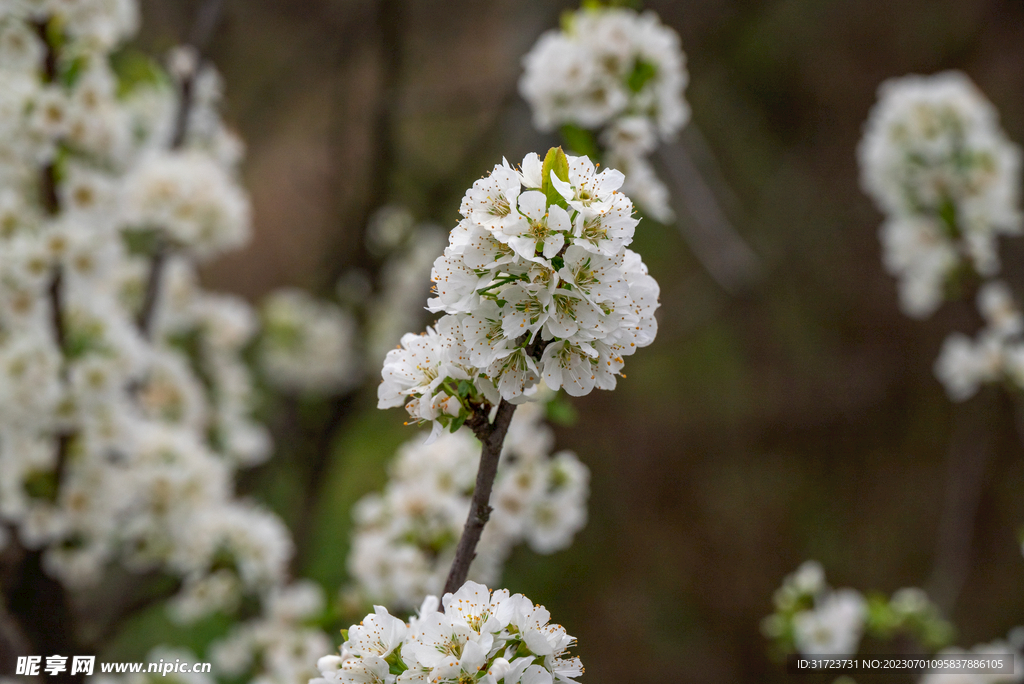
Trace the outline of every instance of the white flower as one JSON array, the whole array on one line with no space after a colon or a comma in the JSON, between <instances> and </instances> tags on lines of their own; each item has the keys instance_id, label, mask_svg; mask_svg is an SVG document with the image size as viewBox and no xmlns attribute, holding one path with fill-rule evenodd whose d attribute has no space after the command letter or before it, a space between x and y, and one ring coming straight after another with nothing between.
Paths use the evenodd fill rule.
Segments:
<instances>
[{"instance_id":1,"label":"white flower","mask_svg":"<svg viewBox=\"0 0 1024 684\"><path fill-rule=\"evenodd\" d=\"M390 615L384 607L374 606L375 613L367 616L360 625L353 626L348 633L348 639L344 646L351 654L361 657L376 656L385 658L398 648L406 635L407 627L402 621Z\"/></svg>"},{"instance_id":2,"label":"white flower","mask_svg":"<svg viewBox=\"0 0 1024 684\"><path fill-rule=\"evenodd\" d=\"M472 681L535 684L550 684L555 681L572 683L583 671L578 658L568 658L566 651L575 641L561 626L549 624L549 615L543 607L535 606L521 595L510 595L507 590L489 591L486 586L469 582L456 592L445 596L443 612L437 612L437 598L428 595L419 614L406 627L400 648L393 650L387 661L376 655L360 655L343 646L339 656L324 656L316 663L323 677L312 682L398 682L403 684ZM395 620L379 607L367 620L389 621ZM397 677L389 674L389 662L402 671Z\"/></svg>"},{"instance_id":3,"label":"white flower","mask_svg":"<svg viewBox=\"0 0 1024 684\"><path fill-rule=\"evenodd\" d=\"M493 232L501 233L521 222L521 218L517 212L517 203L521 188L519 176L504 159L502 165L496 165L490 175L475 182L472 188L467 191L462 204L461 214L476 224L484 227Z\"/></svg>"},{"instance_id":4,"label":"white flower","mask_svg":"<svg viewBox=\"0 0 1024 684\"><path fill-rule=\"evenodd\" d=\"M617 191L624 176L611 168L599 173L587 157L566 157L553 149L562 177L552 167L546 180L558 193L525 190L508 210L522 219L496 224L492 214L477 224L474 212L464 206L465 219L452 230L445 254L435 261L432 275L436 296L428 301L428 310L449 314L437 322L437 340L428 332L428 342L414 343L412 336L403 338L403 347L388 353L378 395L380 408L400 405L408 395L407 410L416 421L434 421L434 437L442 428L467 418L472 406L501 397L519 403L526 399L542 376L551 388L564 387L577 397L595 388L612 389L622 368L622 357L652 342L658 328L653 315L658 305L658 287L637 254L627 249L636 224L629 199ZM477 183L477 202L496 197L497 187L518 187L521 178L504 165L494 168L499 180ZM524 158L522 177L537 182L539 156Z\"/></svg>"},{"instance_id":5,"label":"white flower","mask_svg":"<svg viewBox=\"0 0 1024 684\"><path fill-rule=\"evenodd\" d=\"M303 391L315 393L341 392L351 387L359 377L355 347L356 324L351 315L334 304L316 300L299 290L289 288L276 291L269 296L263 305L264 331L261 342L261 361L270 381L276 386L287 391Z\"/></svg>"},{"instance_id":6,"label":"white flower","mask_svg":"<svg viewBox=\"0 0 1024 684\"><path fill-rule=\"evenodd\" d=\"M1009 337L1020 335L1024 330L1024 317L1018 307L1009 288L1004 282L994 281L985 284L978 292L977 305L989 326L996 334L1002 337Z\"/></svg>"},{"instance_id":7,"label":"white flower","mask_svg":"<svg viewBox=\"0 0 1024 684\"><path fill-rule=\"evenodd\" d=\"M598 139L605 146L609 162L626 172L625 184L619 182L623 190L659 222L673 219L665 186L658 180L646 158L655 148L658 140L670 141L689 118L689 108L682 96L688 80L678 36L650 11L641 14L629 9L588 7L566 16L563 30L544 33L523 60L524 72L518 88L531 107L535 126L544 132L566 124L599 132ZM530 160L530 171L522 174L524 186L540 187L535 160Z\"/></svg>"},{"instance_id":8,"label":"white flower","mask_svg":"<svg viewBox=\"0 0 1024 684\"><path fill-rule=\"evenodd\" d=\"M863 188L888 217L881 234L886 268L899 279L901 305L908 315L919 317L930 315L944 299L946 280L956 276L962 265L987 278L998 272L997 238L1001 234L1018 234L1023 223L1019 207L1020 151L1000 130L996 111L963 73L946 72L931 76L909 76L884 82L879 89L879 100L871 112L858 150Z\"/></svg>"},{"instance_id":9,"label":"white flower","mask_svg":"<svg viewBox=\"0 0 1024 684\"><path fill-rule=\"evenodd\" d=\"M798 612L793 618L794 634L797 648L802 655L848 655L856 653L865 624L867 607L863 597L852 589L843 589L826 595L822 601L816 603L814 610Z\"/></svg>"},{"instance_id":10,"label":"white flower","mask_svg":"<svg viewBox=\"0 0 1024 684\"><path fill-rule=\"evenodd\" d=\"M125 219L128 225L139 228L157 228L166 231L168 238L204 260L246 244L250 234L250 209L248 199L227 172L207 155L195 151L150 153L139 164L125 189Z\"/></svg>"},{"instance_id":11,"label":"white flower","mask_svg":"<svg viewBox=\"0 0 1024 684\"><path fill-rule=\"evenodd\" d=\"M998 379L1004 362L1004 353L1002 341L996 336L983 334L976 342L959 333L952 333L945 341L935 365L935 374L945 387L951 399L955 401L963 401L974 395L981 384Z\"/></svg>"}]
</instances>

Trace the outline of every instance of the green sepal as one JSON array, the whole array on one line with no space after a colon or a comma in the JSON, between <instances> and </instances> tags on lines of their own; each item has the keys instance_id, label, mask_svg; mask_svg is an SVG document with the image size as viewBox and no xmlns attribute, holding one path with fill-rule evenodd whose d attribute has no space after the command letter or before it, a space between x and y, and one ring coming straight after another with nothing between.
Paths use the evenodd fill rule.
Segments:
<instances>
[{"instance_id":1,"label":"green sepal","mask_svg":"<svg viewBox=\"0 0 1024 684\"><path fill-rule=\"evenodd\" d=\"M384 660L389 666L389 673L395 675L400 675L408 669L408 667L402 659L397 650L387 656Z\"/></svg>"},{"instance_id":2,"label":"green sepal","mask_svg":"<svg viewBox=\"0 0 1024 684\"><path fill-rule=\"evenodd\" d=\"M457 432L462 426L465 422L467 418L466 414L460 413L460 415L453 418L451 421L449 428L450 432L453 433Z\"/></svg>"},{"instance_id":3,"label":"green sepal","mask_svg":"<svg viewBox=\"0 0 1024 684\"><path fill-rule=\"evenodd\" d=\"M88 65L88 60L84 57L77 57L60 69L58 79L63 86L67 88L72 88L77 82L83 72Z\"/></svg>"},{"instance_id":4,"label":"green sepal","mask_svg":"<svg viewBox=\"0 0 1024 684\"><path fill-rule=\"evenodd\" d=\"M953 201L947 197L944 197L939 207L938 212L944 231L948 237L954 240L959 239L961 235L957 219L957 209Z\"/></svg>"},{"instance_id":5,"label":"green sepal","mask_svg":"<svg viewBox=\"0 0 1024 684\"><path fill-rule=\"evenodd\" d=\"M109 59L110 65L117 78L117 93L119 97L124 97L140 87L155 87L168 84L169 80L159 63L141 51L125 48L112 54Z\"/></svg>"},{"instance_id":6,"label":"green sepal","mask_svg":"<svg viewBox=\"0 0 1024 684\"><path fill-rule=\"evenodd\" d=\"M642 59L638 59L635 63L632 71L627 79L627 85L632 92L639 93L650 80L655 77L657 71L654 65Z\"/></svg>"},{"instance_id":7,"label":"green sepal","mask_svg":"<svg viewBox=\"0 0 1024 684\"><path fill-rule=\"evenodd\" d=\"M542 166L542 188L547 200L548 206L557 205L568 209L566 201L554 186L551 180L551 171L556 177L565 182L569 181L569 171L567 158L561 147L549 149Z\"/></svg>"},{"instance_id":8,"label":"green sepal","mask_svg":"<svg viewBox=\"0 0 1024 684\"><path fill-rule=\"evenodd\" d=\"M51 471L38 470L30 473L23 481L23 488L25 492L30 498L51 501L56 501L58 488L57 476L55 472Z\"/></svg>"}]
</instances>

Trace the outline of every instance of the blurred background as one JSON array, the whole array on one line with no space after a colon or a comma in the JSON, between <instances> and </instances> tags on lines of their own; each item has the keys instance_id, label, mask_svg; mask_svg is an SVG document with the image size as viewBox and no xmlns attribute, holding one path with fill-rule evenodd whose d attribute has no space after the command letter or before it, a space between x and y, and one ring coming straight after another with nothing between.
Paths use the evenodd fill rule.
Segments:
<instances>
[{"instance_id":1,"label":"blurred background","mask_svg":"<svg viewBox=\"0 0 1024 684\"><path fill-rule=\"evenodd\" d=\"M831 585L885 591L929 584L947 493L950 447L983 450L979 502L956 513L973 532L964 587L951 612L962 647L993 639L1024 620L1024 568L1019 535L1024 526L1024 472L1017 406L999 392L953 406L931 371L942 341L952 329L974 334L970 303L948 305L926 322L912 321L898 312L894 279L882 269L877 231L881 216L859 189L855 149L879 82L889 77L961 68L992 101L1011 140L1024 144L1024 4L1018 0L694 1L644 3L679 33L687 55L693 116L679 143L727 221L757 257L708 271L706 257L716 249L684 173L670 185L679 218L676 226L642 220L634 243L662 287L658 340L629 361L618 389L574 400L578 422L558 429L557 447L574 449L592 470L590 521L571 549L545 558L519 547L506 569L503 585L544 604L578 641L587 681L780 682L791 679L769 656L759 626L784 575L809 557L823 562ZM206 267L205 284L255 300L276 287L295 284L328 296L346 269L377 267L362 237L373 212L387 203L407 207L416 219L453 227L464 190L504 157L515 163L531 150L542 153L558 139L536 133L517 87L523 54L575 3L534 0L228 0L208 54L225 78L225 116L248 144L245 177L255 208L255 238L248 248ZM395 446L413 436L401 410L376 411L372 367L366 389L326 422L311 418L332 457L319 465L287 450L245 477L241 489L268 501L296 530L301 552L294 569L334 590L345 582L351 506L363 493L382 487ZM185 0L144 0L139 47L156 54L183 40L199 3ZM1024 247L1012 241L1002 245L1006 275L1019 294L1024 293ZM115 648L126 656L166 626L145 616Z\"/></svg>"}]
</instances>

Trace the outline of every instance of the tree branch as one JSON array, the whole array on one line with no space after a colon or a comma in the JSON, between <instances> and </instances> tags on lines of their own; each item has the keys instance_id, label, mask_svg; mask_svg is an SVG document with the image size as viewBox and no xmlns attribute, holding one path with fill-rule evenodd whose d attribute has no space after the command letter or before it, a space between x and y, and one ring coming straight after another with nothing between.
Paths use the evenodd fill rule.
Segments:
<instances>
[{"instance_id":1,"label":"tree branch","mask_svg":"<svg viewBox=\"0 0 1024 684\"><path fill-rule=\"evenodd\" d=\"M671 179L675 192L681 199L692 221L678 223L683 236L706 271L727 293L735 295L751 285L760 277L761 266L758 257L733 227L686 145L677 142L670 145L663 145L658 148L658 154ZM693 131L690 139L701 141L692 121L687 129Z\"/></svg>"},{"instance_id":2,"label":"tree branch","mask_svg":"<svg viewBox=\"0 0 1024 684\"><path fill-rule=\"evenodd\" d=\"M476 555L476 548L492 509L489 502L505 437L516 406L502 399L499 403L496 415L493 423L489 423L484 415L478 412L467 423L474 431L482 443L480 462L474 491L469 512L444 589L443 593L454 593L465 583L470 566Z\"/></svg>"},{"instance_id":3,"label":"tree branch","mask_svg":"<svg viewBox=\"0 0 1024 684\"><path fill-rule=\"evenodd\" d=\"M977 397L954 408L954 425L949 452L945 500L939 526L934 567L926 591L948 615L954 608L970 571L976 515L980 502L988 463L992 455L991 439L993 415L996 411L997 389L983 388Z\"/></svg>"},{"instance_id":4,"label":"tree branch","mask_svg":"<svg viewBox=\"0 0 1024 684\"><path fill-rule=\"evenodd\" d=\"M188 132L188 125L194 99L195 81L205 58L204 54L213 36L214 31L220 19L223 7L223 0L206 0L198 11L189 35L188 43L195 52L195 63L190 65L186 72L180 75L178 107L176 113L175 124L170 144L171 151L179 150L184 146ZM142 307L137 317L137 326L143 337L148 340L151 338L155 311L159 299L163 276L170 248L164 241L158 241L151 258Z\"/></svg>"}]
</instances>

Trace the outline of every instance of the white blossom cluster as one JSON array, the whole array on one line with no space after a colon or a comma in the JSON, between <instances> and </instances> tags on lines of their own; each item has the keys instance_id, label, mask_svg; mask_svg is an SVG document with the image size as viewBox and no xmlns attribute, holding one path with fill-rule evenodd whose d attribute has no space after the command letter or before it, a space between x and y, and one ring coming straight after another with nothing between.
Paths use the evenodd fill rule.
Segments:
<instances>
[{"instance_id":1,"label":"white blossom cluster","mask_svg":"<svg viewBox=\"0 0 1024 684\"><path fill-rule=\"evenodd\" d=\"M379 606L360 623L344 631L345 640L338 655L327 655L316 663L322 677L310 680L310 684L357 683L403 684L470 681L485 684L572 684L584 671L579 657L568 657L568 650L576 641L562 626L550 623L550 612L520 594L511 595L506 589L491 591L484 585L469 581L453 594L445 594L441 602L433 595L426 596L418 614L405 623Z\"/></svg>"},{"instance_id":2,"label":"white blossom cluster","mask_svg":"<svg viewBox=\"0 0 1024 684\"><path fill-rule=\"evenodd\" d=\"M1018 234L1022 228L1019 201L1021 154L1000 129L996 110L962 72L945 72L930 77L910 76L887 81L879 88L879 101L872 110L858 151L864 189L887 216L880 232L886 268L899 279L900 306L910 316L921 318L932 314L946 298L947 288L966 272L988 278L999 272L998 236Z\"/></svg>"},{"instance_id":3,"label":"white blossom cluster","mask_svg":"<svg viewBox=\"0 0 1024 684\"><path fill-rule=\"evenodd\" d=\"M304 291L293 288L285 288L272 293L263 303L263 333L261 339L261 366L271 384L280 390L289 392L340 393L354 386L360 380L360 364L355 348L358 331L356 322L352 315L335 304L314 298Z\"/></svg>"},{"instance_id":4,"label":"white blossom cluster","mask_svg":"<svg viewBox=\"0 0 1024 684\"><path fill-rule=\"evenodd\" d=\"M234 471L268 457L270 445L266 430L252 419L253 385L240 353L256 332L256 315L241 299L206 292L199 286L194 262L235 247L249 236L249 203L235 176L241 147L217 116L218 79L208 68L197 72L188 132L179 148L173 145L179 104L176 83L193 60L185 50L173 54L170 74L144 59L121 72L109 52L136 27L138 9L132 0L0 2L0 520L23 547L44 550L45 569L72 589L96 583L111 562L140 570L161 569L183 578L183 590L173 602L175 615L185 621L234 604L242 593L260 591L281 581L291 552L291 539L278 517L232 494ZM158 292L149 327L139 322L147 292ZM162 286L154 291L147 286L158 255L162 255Z\"/></svg>"},{"instance_id":5,"label":"white blossom cluster","mask_svg":"<svg viewBox=\"0 0 1024 684\"><path fill-rule=\"evenodd\" d=\"M978 644L969 650L958 648L945 648L937 654L938 657L959 658L986 658L990 656L1012 656L1014 660L1013 672L1009 673L927 673L918 680L918 684L1014 684L1024 681L1024 671L1021 667L1024 657L1024 627L1016 627L1010 631L1006 639L998 639L990 643Z\"/></svg>"},{"instance_id":6,"label":"white blossom cluster","mask_svg":"<svg viewBox=\"0 0 1024 684\"><path fill-rule=\"evenodd\" d=\"M858 591L851 589L833 590L826 585L824 572L820 564L814 561L807 561L785 579L782 586L775 592L774 599L777 612L764 621L762 628L767 636L777 639L789 635L798 653L805 655L845 655L857 653L867 618L867 603Z\"/></svg>"},{"instance_id":7,"label":"white blossom cluster","mask_svg":"<svg viewBox=\"0 0 1024 684\"><path fill-rule=\"evenodd\" d=\"M565 16L562 29L545 32L524 59L525 71L520 81L519 90L532 108L535 126L544 132L567 124L597 133L609 164L627 173L623 191L637 202L645 212L662 222L673 219L667 190L656 175L648 159L660 141L670 141L689 119L690 109L683 96L688 77L678 35L651 11L640 13L625 8L587 7Z\"/></svg>"},{"instance_id":8,"label":"white blossom cluster","mask_svg":"<svg viewBox=\"0 0 1024 684\"><path fill-rule=\"evenodd\" d=\"M937 608L922 590L912 587L898 590L888 600L881 596L866 598L858 591L848 588L834 590L827 585L823 568L816 561L806 561L794 572L786 577L774 596L776 612L762 621L762 632L779 646L783 652L796 652L807 656L856 654L863 635L869 633L876 637L888 638L901 631L914 636L926 648L947 643L952 628L940 617Z\"/></svg>"},{"instance_id":9,"label":"white blossom cluster","mask_svg":"<svg viewBox=\"0 0 1024 684\"><path fill-rule=\"evenodd\" d=\"M325 607L325 597L319 585L310 581L298 581L288 586L276 588L264 598L263 614L255 619L235 626L226 637L213 643L208 651L213 668L218 677L247 681L253 684L300 684L319 674L313 665L318 657L332 647L331 641L323 631L307 624L320 616Z\"/></svg>"},{"instance_id":10,"label":"white blossom cluster","mask_svg":"<svg viewBox=\"0 0 1024 684\"><path fill-rule=\"evenodd\" d=\"M467 191L461 206L462 220L451 232L445 253L435 261L432 273L435 297L427 301L429 311L446 313L424 334L403 335L400 347L387 353L378 392L379 408L404 405L415 422L433 422L433 438L446 426L454 431L476 408L503 399L520 404L534 394L541 378L552 389L564 388L571 396L582 396L595 389L613 389L626 356L654 341L659 289L638 254L628 249L636 224L630 200L618 191L624 176L611 168L598 173L587 157L567 157L558 149L552 149L543 164L537 154L528 154L518 172L505 162Z\"/></svg>"},{"instance_id":11,"label":"white blossom cluster","mask_svg":"<svg viewBox=\"0 0 1024 684\"><path fill-rule=\"evenodd\" d=\"M443 586L470 507L481 446L466 428L425 445L419 436L402 446L391 466L389 481L383 493L367 495L354 506L356 524L348 564L359 600L368 603L382 603L394 609L414 609L425 594L438 593ZM542 421L542 405L530 404L518 408L507 434L491 499L493 511L483 533L469 577L490 584L499 582L502 566L513 546L524 540L535 552L547 554L566 548L586 523L589 471L570 450L551 454L554 433Z\"/></svg>"},{"instance_id":12,"label":"white blossom cluster","mask_svg":"<svg viewBox=\"0 0 1024 684\"><path fill-rule=\"evenodd\" d=\"M974 395L982 384L1005 382L1016 388L1024 388L1024 318L1007 285L1001 281L990 281L980 289L977 298L977 305L986 325L973 339L961 333L952 333L946 339L935 365L935 372L953 401L963 401Z\"/></svg>"}]
</instances>

